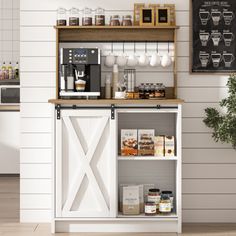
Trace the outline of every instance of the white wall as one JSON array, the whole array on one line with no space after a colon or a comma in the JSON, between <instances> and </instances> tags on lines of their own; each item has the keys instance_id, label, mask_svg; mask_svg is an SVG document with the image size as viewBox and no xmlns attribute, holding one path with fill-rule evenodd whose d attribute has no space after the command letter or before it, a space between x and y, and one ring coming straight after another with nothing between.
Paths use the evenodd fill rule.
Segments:
<instances>
[{"instance_id":1,"label":"white wall","mask_svg":"<svg viewBox=\"0 0 236 236\"><path fill-rule=\"evenodd\" d=\"M11 62L14 64L18 61L19 61L19 40L20 36L19 27L20 29L19 22L19 14L20 0L0 0L0 65L4 62L8 63Z\"/></svg>"},{"instance_id":2,"label":"white wall","mask_svg":"<svg viewBox=\"0 0 236 236\"><path fill-rule=\"evenodd\" d=\"M20 39L21 57L21 82L22 86L21 97L21 202L21 221L49 221L51 213L51 152L52 148L51 137L52 133L51 120L51 106L47 102L48 98L55 98L55 31L52 26L56 23L56 9L60 6L68 8L75 6L82 8L86 5L93 8L100 6L107 9L108 13L117 12L124 14L132 11L134 0L130 1L122 0L117 1L101 0L84 1L72 0L67 1L61 0L21 0L21 35ZM210 130L206 128L202 122L205 107L212 106L217 107L218 101L228 93L225 87L227 77L216 75L189 75L189 0L160 0L159 3L175 3L177 10L177 24L181 26L178 35L178 71L179 85L178 89L179 97L185 100L183 111L183 216L185 222L236 222L236 212L235 208L236 202L236 155L229 145L216 144L211 137ZM158 76L162 76L160 70Z\"/></svg>"}]
</instances>

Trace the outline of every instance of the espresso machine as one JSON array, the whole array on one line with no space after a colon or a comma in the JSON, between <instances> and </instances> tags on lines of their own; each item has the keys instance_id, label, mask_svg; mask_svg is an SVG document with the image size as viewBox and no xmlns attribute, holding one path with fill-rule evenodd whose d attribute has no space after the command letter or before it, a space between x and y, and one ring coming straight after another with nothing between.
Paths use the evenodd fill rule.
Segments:
<instances>
[{"instance_id":1,"label":"espresso machine","mask_svg":"<svg viewBox=\"0 0 236 236\"><path fill-rule=\"evenodd\" d=\"M60 98L70 99L74 99L76 98L80 99L85 98L98 98L102 92L100 92L101 86L101 63L100 49L96 48L60 48L60 69L59 94Z\"/></svg>"}]
</instances>

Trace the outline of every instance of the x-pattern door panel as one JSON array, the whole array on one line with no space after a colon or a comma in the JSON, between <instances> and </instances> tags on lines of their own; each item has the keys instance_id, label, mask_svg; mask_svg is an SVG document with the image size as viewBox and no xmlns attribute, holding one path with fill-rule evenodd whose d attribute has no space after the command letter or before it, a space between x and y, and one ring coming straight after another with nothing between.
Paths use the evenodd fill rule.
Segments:
<instances>
[{"instance_id":1,"label":"x-pattern door panel","mask_svg":"<svg viewBox=\"0 0 236 236\"><path fill-rule=\"evenodd\" d=\"M62 111L61 118L57 123L57 143L56 176L57 216L60 217L114 217L116 213L115 188L116 174L116 170L115 136L113 126L113 122L110 118L110 112L105 110L97 111L88 110L90 111Z\"/></svg>"}]
</instances>

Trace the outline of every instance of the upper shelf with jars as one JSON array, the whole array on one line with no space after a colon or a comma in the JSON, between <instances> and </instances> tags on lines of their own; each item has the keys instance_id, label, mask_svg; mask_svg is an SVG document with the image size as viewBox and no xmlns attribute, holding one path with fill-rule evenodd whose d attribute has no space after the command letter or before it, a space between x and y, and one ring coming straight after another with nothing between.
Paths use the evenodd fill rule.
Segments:
<instances>
[{"instance_id":1,"label":"upper shelf with jars","mask_svg":"<svg viewBox=\"0 0 236 236\"><path fill-rule=\"evenodd\" d=\"M146 6L143 4L134 4L134 11L133 16L126 14L122 16L116 14L112 15L108 15L104 9L100 8L93 10L89 8L85 8L81 10L72 7L69 11L63 8L59 8L57 14L57 23L55 27L58 31L58 37L60 42L89 41L162 41L164 42L175 41L175 30L179 28L175 23L175 4L169 4L162 5L156 4L150 4ZM101 30L103 30L101 35Z\"/></svg>"}]
</instances>

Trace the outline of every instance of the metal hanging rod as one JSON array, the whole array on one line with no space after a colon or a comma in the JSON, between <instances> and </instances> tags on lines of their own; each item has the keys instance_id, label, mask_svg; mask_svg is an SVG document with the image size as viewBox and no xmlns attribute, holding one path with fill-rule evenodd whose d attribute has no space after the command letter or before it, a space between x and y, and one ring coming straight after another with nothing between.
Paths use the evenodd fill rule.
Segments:
<instances>
[{"instance_id":1,"label":"metal hanging rod","mask_svg":"<svg viewBox=\"0 0 236 236\"><path fill-rule=\"evenodd\" d=\"M178 109L178 107L176 106L165 106L161 105L151 106L116 106L113 104L109 106L79 106L75 105L67 106L56 105L55 108L57 112L57 119L60 119L61 117L61 110L99 110L111 110L111 119L115 119L115 110L124 109L147 109L145 110L154 109L158 109L156 110L165 109Z\"/></svg>"}]
</instances>

